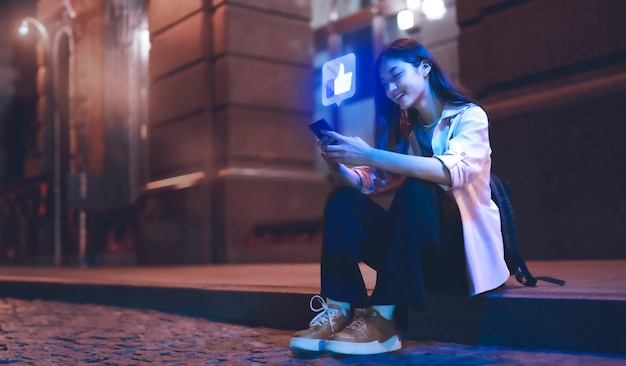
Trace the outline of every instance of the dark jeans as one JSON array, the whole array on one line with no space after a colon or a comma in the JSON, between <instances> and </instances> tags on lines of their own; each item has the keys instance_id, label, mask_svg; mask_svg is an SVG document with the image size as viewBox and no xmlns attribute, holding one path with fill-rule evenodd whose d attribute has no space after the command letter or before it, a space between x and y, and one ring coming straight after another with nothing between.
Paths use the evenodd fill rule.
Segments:
<instances>
[{"instance_id":1,"label":"dark jeans","mask_svg":"<svg viewBox=\"0 0 626 366\"><path fill-rule=\"evenodd\" d=\"M397 192L388 211L354 188L341 187L333 191L327 199L324 216L324 231L321 264L321 295L339 301L350 302L353 306L384 305L419 306L425 304L425 292L467 292L466 267L461 220L455 201L436 184L416 179L406 179ZM364 262L378 272L374 290L369 300L358 262Z\"/></svg>"}]
</instances>

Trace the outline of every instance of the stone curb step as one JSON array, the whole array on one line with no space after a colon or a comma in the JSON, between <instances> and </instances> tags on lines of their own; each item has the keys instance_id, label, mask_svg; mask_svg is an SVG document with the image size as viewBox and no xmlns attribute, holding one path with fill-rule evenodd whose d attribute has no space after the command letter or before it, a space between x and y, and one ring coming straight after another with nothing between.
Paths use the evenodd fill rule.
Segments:
<instances>
[{"instance_id":1,"label":"stone curb step","mask_svg":"<svg viewBox=\"0 0 626 366\"><path fill-rule=\"evenodd\" d=\"M461 343L621 354L626 354L626 301L619 299L585 296L561 298L510 296L505 293L493 293L470 299L464 296L440 295L430 295L428 308L409 315L409 328L402 333L405 338ZM305 327L314 314L307 308L311 293L275 290L253 290L212 289L156 286L71 283L37 280L26 281L20 280L5 280L0 281L0 296L27 299L41 299L150 309L206 318L217 321L294 330Z\"/></svg>"}]
</instances>

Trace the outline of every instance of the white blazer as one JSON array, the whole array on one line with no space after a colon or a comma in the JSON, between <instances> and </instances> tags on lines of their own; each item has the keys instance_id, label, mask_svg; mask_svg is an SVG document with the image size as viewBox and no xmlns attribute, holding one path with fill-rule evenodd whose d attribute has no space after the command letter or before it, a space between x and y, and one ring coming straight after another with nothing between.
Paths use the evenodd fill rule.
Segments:
<instances>
[{"instance_id":1,"label":"white blazer","mask_svg":"<svg viewBox=\"0 0 626 366\"><path fill-rule=\"evenodd\" d=\"M510 274L505 262L499 212L497 207L491 199L490 181L491 153L488 131L488 119L484 109L474 104L456 106L448 104L444 106L442 114L433 130L432 145L434 157L441 161L450 172L451 186L440 185L452 195L459 209L462 222L469 289L472 296L494 289L506 282ZM362 182L362 192L367 194L381 190L391 182L382 180L368 167L355 167L354 170L360 175ZM421 151L413 133L409 138L413 155L421 155Z\"/></svg>"}]
</instances>

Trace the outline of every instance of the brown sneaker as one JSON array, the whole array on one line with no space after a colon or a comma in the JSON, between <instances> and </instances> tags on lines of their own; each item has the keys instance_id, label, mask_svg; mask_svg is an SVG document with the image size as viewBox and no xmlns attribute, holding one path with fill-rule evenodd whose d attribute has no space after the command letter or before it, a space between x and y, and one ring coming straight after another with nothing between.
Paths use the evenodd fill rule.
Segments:
<instances>
[{"instance_id":1,"label":"brown sneaker","mask_svg":"<svg viewBox=\"0 0 626 366\"><path fill-rule=\"evenodd\" d=\"M340 308L332 304L328 305L320 295L314 295L310 301L310 307L312 311L321 312L309 322L309 328L297 332L290 342L289 348L294 352L316 352L323 351L325 341L333 334L342 330L349 322L349 318L343 315ZM316 298L321 303L321 307L317 308L313 307L313 302Z\"/></svg>"},{"instance_id":2,"label":"brown sneaker","mask_svg":"<svg viewBox=\"0 0 626 366\"><path fill-rule=\"evenodd\" d=\"M382 353L394 351L401 348L401 342L394 320L389 320L380 315L374 308L370 307L365 309L359 309L355 310L355 318L349 325L340 332L331 335L324 345L326 351L331 353L355 355L365 355Z\"/></svg>"}]
</instances>

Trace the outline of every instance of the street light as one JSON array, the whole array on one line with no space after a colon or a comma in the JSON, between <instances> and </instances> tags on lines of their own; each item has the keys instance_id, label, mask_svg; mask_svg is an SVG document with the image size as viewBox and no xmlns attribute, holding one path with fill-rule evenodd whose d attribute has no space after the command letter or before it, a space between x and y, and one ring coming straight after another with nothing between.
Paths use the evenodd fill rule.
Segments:
<instances>
[{"instance_id":1,"label":"street light","mask_svg":"<svg viewBox=\"0 0 626 366\"><path fill-rule=\"evenodd\" d=\"M56 115L52 122L54 145L53 149L54 153L53 160L53 180L54 208L53 212L54 250L54 264L60 267L62 258L61 254L61 198L60 165L60 122ZM30 29L29 24L38 30L44 47L44 62L46 79L44 93L45 93L46 103L44 115L44 120L51 117L51 102L52 96L51 75L50 48L49 35L43 23L37 19L32 17L27 17L23 19L18 31L20 35L24 36L29 34Z\"/></svg>"},{"instance_id":2,"label":"street light","mask_svg":"<svg viewBox=\"0 0 626 366\"><path fill-rule=\"evenodd\" d=\"M29 28L27 23L23 22L22 23L19 28L18 31L20 35L25 36L29 34Z\"/></svg>"},{"instance_id":3,"label":"street light","mask_svg":"<svg viewBox=\"0 0 626 366\"><path fill-rule=\"evenodd\" d=\"M446 8L443 0L423 0L422 7L422 11L428 20L437 20L443 18L446 12Z\"/></svg>"},{"instance_id":4,"label":"street light","mask_svg":"<svg viewBox=\"0 0 626 366\"><path fill-rule=\"evenodd\" d=\"M396 16L397 25L400 30L405 30L410 32L416 29L416 23L415 14L416 12L420 14L420 21L423 15L428 21L438 20L443 18L447 11L444 0L406 0L406 9L399 11Z\"/></svg>"},{"instance_id":5,"label":"street light","mask_svg":"<svg viewBox=\"0 0 626 366\"><path fill-rule=\"evenodd\" d=\"M48 33L44 25L40 21L35 18L31 17L27 17L23 19L18 31L20 35L24 36L28 35L30 30L29 28L29 24L34 26L39 32L41 36L44 46L48 47Z\"/></svg>"},{"instance_id":6,"label":"street light","mask_svg":"<svg viewBox=\"0 0 626 366\"><path fill-rule=\"evenodd\" d=\"M71 19L73 19L77 16L76 15L75 11L72 5L70 0L64 0L64 5Z\"/></svg>"},{"instance_id":7,"label":"street light","mask_svg":"<svg viewBox=\"0 0 626 366\"><path fill-rule=\"evenodd\" d=\"M415 23L413 10L407 9L406 9L397 13L397 25L400 30L407 30L414 27Z\"/></svg>"}]
</instances>

